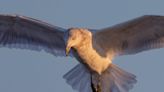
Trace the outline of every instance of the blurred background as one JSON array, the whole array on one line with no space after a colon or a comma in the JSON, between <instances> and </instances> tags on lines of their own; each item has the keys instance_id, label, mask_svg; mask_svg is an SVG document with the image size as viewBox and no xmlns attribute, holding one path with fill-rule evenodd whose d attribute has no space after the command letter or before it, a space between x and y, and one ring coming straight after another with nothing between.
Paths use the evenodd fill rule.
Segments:
<instances>
[{"instance_id":1,"label":"blurred background","mask_svg":"<svg viewBox=\"0 0 164 92\"><path fill-rule=\"evenodd\" d=\"M70 27L82 27L94 29L99 29L117 24L139 16L152 14L155 15L164 15L164 0L0 0L0 14L16 14L23 15L45 21L56 26L62 27L66 29ZM6 48L0 48L0 92L75 92L65 81L62 76L77 64L78 62L74 59L67 57L56 57L43 51L39 52L32 51L28 50L10 49ZM164 62L164 49L159 49L143 52L138 54L118 57L114 59L114 63L118 65L125 70L132 73L136 75L138 82L130 92L163 92L164 76L163 68Z\"/></svg>"}]
</instances>

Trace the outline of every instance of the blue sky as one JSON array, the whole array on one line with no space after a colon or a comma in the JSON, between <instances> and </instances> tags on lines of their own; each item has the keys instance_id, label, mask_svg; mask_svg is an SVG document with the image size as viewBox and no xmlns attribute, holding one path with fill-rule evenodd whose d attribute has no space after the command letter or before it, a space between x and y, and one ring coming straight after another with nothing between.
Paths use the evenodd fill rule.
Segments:
<instances>
[{"instance_id":1,"label":"blue sky","mask_svg":"<svg viewBox=\"0 0 164 92\"><path fill-rule=\"evenodd\" d=\"M0 14L18 14L27 16L45 21L51 24L65 28L74 27L83 27L95 29L98 29L111 26L118 23L123 22L136 17L143 15L153 14L156 15L164 15L164 0L102 0L25 0L0 0ZM55 57L53 55L43 52L38 52L27 50L12 49L4 48L0 48L0 92L62 92L77 92L72 90L70 86L66 84L62 76L78 63L73 58ZM140 53L135 55L131 55L118 57L114 59L114 63L118 65L122 68L136 75L138 82L135 86L130 92L157 92L155 91L163 92L164 75L163 71L164 59L163 57L164 53L164 49L158 49Z\"/></svg>"}]
</instances>

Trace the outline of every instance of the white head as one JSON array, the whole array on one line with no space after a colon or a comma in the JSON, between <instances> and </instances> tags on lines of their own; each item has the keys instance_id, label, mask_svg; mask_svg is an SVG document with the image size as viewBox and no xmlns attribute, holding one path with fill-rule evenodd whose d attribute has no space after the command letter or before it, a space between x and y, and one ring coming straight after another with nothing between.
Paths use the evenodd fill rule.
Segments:
<instances>
[{"instance_id":1,"label":"white head","mask_svg":"<svg viewBox=\"0 0 164 92\"><path fill-rule=\"evenodd\" d=\"M82 42L83 41L84 41L86 37L91 36L91 32L86 29L80 28L72 28L69 30L68 37L66 45L66 55L68 55L71 48L76 48L80 46Z\"/></svg>"}]
</instances>

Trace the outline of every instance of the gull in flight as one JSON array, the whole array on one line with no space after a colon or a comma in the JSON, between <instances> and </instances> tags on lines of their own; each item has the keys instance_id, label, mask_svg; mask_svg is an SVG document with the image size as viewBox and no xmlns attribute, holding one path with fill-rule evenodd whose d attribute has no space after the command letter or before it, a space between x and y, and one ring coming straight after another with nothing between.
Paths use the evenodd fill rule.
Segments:
<instances>
[{"instance_id":1,"label":"gull in flight","mask_svg":"<svg viewBox=\"0 0 164 92\"><path fill-rule=\"evenodd\" d=\"M164 16L151 15L147 15L136 18L123 23L118 24L110 27L97 30L88 29L84 28L73 28L65 29L55 26L49 24L35 19L23 16L15 15L0 15L0 45L5 47L25 49L29 49L38 51L43 50L56 56L70 56L76 59L80 63L62 77L67 80L66 81L71 87L79 92L128 92L133 87L136 82L136 77L132 74L125 71L112 63L112 59L117 56L132 54L135 54L146 50L164 47Z\"/></svg>"}]
</instances>

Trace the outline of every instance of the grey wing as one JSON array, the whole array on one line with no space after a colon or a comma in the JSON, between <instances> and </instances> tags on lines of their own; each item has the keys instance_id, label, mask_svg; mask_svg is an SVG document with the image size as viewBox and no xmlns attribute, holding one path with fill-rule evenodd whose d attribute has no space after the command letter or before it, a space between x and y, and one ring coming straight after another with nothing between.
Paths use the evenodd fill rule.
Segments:
<instances>
[{"instance_id":1,"label":"grey wing","mask_svg":"<svg viewBox=\"0 0 164 92\"><path fill-rule=\"evenodd\" d=\"M47 52L49 52L54 55L65 55L65 50L64 31L66 30L46 23L38 20L23 16L15 15L0 15L0 46L2 46L14 48L28 49L35 50L44 50Z\"/></svg>"},{"instance_id":2,"label":"grey wing","mask_svg":"<svg viewBox=\"0 0 164 92\"><path fill-rule=\"evenodd\" d=\"M104 51L106 51L106 53L110 53L114 52L117 56L118 55L132 54L147 50L152 49L164 47L164 16L149 15L145 15L145 16L140 17L117 25L112 27L103 29L95 33L94 36L96 42L99 46L99 47L103 48Z\"/></svg>"}]
</instances>

